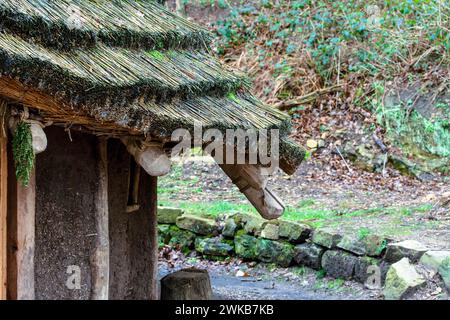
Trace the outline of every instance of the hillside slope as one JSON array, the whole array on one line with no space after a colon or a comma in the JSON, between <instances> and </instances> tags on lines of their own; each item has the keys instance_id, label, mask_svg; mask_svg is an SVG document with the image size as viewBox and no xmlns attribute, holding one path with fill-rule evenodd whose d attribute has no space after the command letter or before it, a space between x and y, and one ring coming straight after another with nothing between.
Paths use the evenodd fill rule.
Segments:
<instances>
[{"instance_id":1,"label":"hillside slope","mask_svg":"<svg viewBox=\"0 0 450 320\"><path fill-rule=\"evenodd\" d=\"M424 180L432 180L448 173L450 165L450 32L450 0L382 1L310 1L306 0L286 1L201 1L191 0L186 2L186 14L192 19L209 26L218 37L214 48L224 61L248 72L252 76L255 93L265 101L291 114L295 125L293 137L310 149L313 157L345 170L348 163L352 162L359 168L385 176L401 173Z\"/></svg>"}]
</instances>

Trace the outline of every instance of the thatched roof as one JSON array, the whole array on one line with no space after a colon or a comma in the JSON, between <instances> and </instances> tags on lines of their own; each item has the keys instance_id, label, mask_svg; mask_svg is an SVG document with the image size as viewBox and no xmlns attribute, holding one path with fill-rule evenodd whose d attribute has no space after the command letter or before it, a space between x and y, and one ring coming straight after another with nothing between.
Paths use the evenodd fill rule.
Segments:
<instances>
[{"instance_id":1,"label":"thatched roof","mask_svg":"<svg viewBox=\"0 0 450 320\"><path fill-rule=\"evenodd\" d=\"M172 130L182 127L191 129L195 121L201 122L204 127L224 129L231 128L279 128L283 137L288 134L290 125L288 116L264 104L250 94L245 75L225 67L209 52L210 37L206 30L168 11L158 4L150 1L120 0L115 1L63 0L0 0L0 79L13 79L27 88L32 88L49 96L57 102L64 116L72 113L84 119L91 118L97 126L106 125L158 137L170 136ZM303 151L283 138L281 148L282 158L295 168L303 158ZM60 111L52 109L53 117ZM73 116L70 121L77 122Z\"/></svg>"}]
</instances>

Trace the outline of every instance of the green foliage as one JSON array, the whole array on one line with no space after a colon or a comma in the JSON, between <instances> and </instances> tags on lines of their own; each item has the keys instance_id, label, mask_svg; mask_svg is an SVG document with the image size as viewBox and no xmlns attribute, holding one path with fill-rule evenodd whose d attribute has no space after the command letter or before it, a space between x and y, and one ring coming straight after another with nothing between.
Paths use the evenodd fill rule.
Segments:
<instances>
[{"instance_id":1,"label":"green foliage","mask_svg":"<svg viewBox=\"0 0 450 320\"><path fill-rule=\"evenodd\" d=\"M383 123L386 129L388 135L394 143L406 150L418 155L428 154L433 156L442 157L450 157L450 137L449 122L450 118L446 119L438 117L430 119L426 118L414 109L405 108L404 106L396 106L387 109L384 107L376 109L379 121Z\"/></svg>"},{"instance_id":2,"label":"green foliage","mask_svg":"<svg viewBox=\"0 0 450 320\"><path fill-rule=\"evenodd\" d=\"M361 240L365 239L366 237L370 235L371 232L370 229L363 227L358 230L358 238Z\"/></svg>"},{"instance_id":3,"label":"green foliage","mask_svg":"<svg viewBox=\"0 0 450 320\"><path fill-rule=\"evenodd\" d=\"M344 285L345 281L346 280L342 279L338 278L339 279L335 279L328 282L327 285L328 289L338 289L340 288Z\"/></svg>"},{"instance_id":4,"label":"green foliage","mask_svg":"<svg viewBox=\"0 0 450 320\"><path fill-rule=\"evenodd\" d=\"M323 279L326 275L326 271L323 269L319 269L321 270L316 271L316 279L318 280Z\"/></svg>"},{"instance_id":5,"label":"green foliage","mask_svg":"<svg viewBox=\"0 0 450 320\"><path fill-rule=\"evenodd\" d=\"M314 206L316 203L314 199L303 199L302 201L301 199L297 205L298 208L304 208Z\"/></svg>"},{"instance_id":6,"label":"green foliage","mask_svg":"<svg viewBox=\"0 0 450 320\"><path fill-rule=\"evenodd\" d=\"M237 97L236 93L232 92L228 93L227 97L231 100L237 103L239 103L239 99Z\"/></svg>"},{"instance_id":7,"label":"green foliage","mask_svg":"<svg viewBox=\"0 0 450 320\"><path fill-rule=\"evenodd\" d=\"M32 141L32 136L31 132L30 125L24 122L20 122L15 130L12 142L13 153L17 179L25 186L28 186L30 178L31 173L33 169L35 157L33 150Z\"/></svg>"},{"instance_id":8,"label":"green foliage","mask_svg":"<svg viewBox=\"0 0 450 320\"><path fill-rule=\"evenodd\" d=\"M370 108L377 118L377 122L385 128L387 136L392 143L403 150L407 154L414 154L416 158L425 160L430 164L425 164L427 170L433 170L433 163L429 161L438 157L445 159L450 157L450 105L440 102L435 107L436 110L442 110L443 112L434 114L429 118L422 115L414 109L413 101L408 101L404 104L400 105L385 105L384 101L385 90L384 83L380 81L375 81L372 86L374 92L373 96L368 98Z\"/></svg>"},{"instance_id":9,"label":"green foliage","mask_svg":"<svg viewBox=\"0 0 450 320\"><path fill-rule=\"evenodd\" d=\"M388 243L386 239L383 239L380 245L377 249L376 251L376 255L381 255L383 251L387 248L387 245Z\"/></svg>"},{"instance_id":10,"label":"green foliage","mask_svg":"<svg viewBox=\"0 0 450 320\"><path fill-rule=\"evenodd\" d=\"M450 49L450 31L445 27L450 21L448 1L435 0L395 1L364 1L352 0L344 2L338 1L313 1L303 0L274 2L262 0L258 7L249 4L233 7L228 18L217 23L217 32L219 36L219 53L224 53L230 48L243 44L254 45L254 41L264 40L264 46L259 46L261 63L273 63L265 59L272 51L283 52L289 55L302 48L309 52L314 61L318 72L326 79L331 79L337 72L335 67L337 63L343 64L340 68L340 72L362 72L371 74L384 72L386 67L391 69L393 61L401 61L411 47L420 41L424 48L435 47L438 52L448 56ZM346 60L340 59L339 54L344 50L348 56ZM254 19L246 19L250 15ZM353 49L348 51L350 45Z\"/></svg>"},{"instance_id":11,"label":"green foliage","mask_svg":"<svg viewBox=\"0 0 450 320\"><path fill-rule=\"evenodd\" d=\"M292 268L292 273L297 276L302 276L306 274L306 268L303 266L299 266Z\"/></svg>"},{"instance_id":12,"label":"green foliage","mask_svg":"<svg viewBox=\"0 0 450 320\"><path fill-rule=\"evenodd\" d=\"M156 50L154 50L146 52L148 56L157 60L162 61L164 60L164 56L160 51Z\"/></svg>"}]
</instances>

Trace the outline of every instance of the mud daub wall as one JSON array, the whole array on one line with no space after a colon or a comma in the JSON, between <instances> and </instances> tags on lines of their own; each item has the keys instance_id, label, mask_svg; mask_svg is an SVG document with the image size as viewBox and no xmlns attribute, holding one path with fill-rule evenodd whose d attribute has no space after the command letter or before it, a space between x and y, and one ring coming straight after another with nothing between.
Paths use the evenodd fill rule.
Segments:
<instances>
[{"instance_id":1,"label":"mud daub wall","mask_svg":"<svg viewBox=\"0 0 450 320\"><path fill-rule=\"evenodd\" d=\"M36 244L35 257L36 299L89 299L91 288L90 256L93 250L95 241L94 200L97 191L98 175L96 168L96 146L97 140L95 136L75 132L71 132L71 141L67 133L62 128L54 127L48 127L46 131L48 142L48 147L46 151L38 155L36 161ZM67 272L69 266L76 266L80 268L81 289L72 290L65 285L69 276Z\"/></svg>"},{"instance_id":2,"label":"mud daub wall","mask_svg":"<svg viewBox=\"0 0 450 320\"><path fill-rule=\"evenodd\" d=\"M90 260L95 248L96 233L94 216L95 212L95 198L98 191L97 145L98 141L96 136L72 131L71 139L63 129L56 127L48 127L46 131L48 142L48 149L36 158L36 243L35 255L36 299L89 299L91 294L91 269ZM141 169L138 191L138 210L128 213L130 169L134 162L120 140L110 139L108 143L108 180L110 267L110 299L147 299L151 297L152 268L156 262L154 258L157 247L151 248L151 205L150 200L151 188L149 176ZM81 278L80 289L74 289L67 286L71 266L79 267Z\"/></svg>"}]
</instances>

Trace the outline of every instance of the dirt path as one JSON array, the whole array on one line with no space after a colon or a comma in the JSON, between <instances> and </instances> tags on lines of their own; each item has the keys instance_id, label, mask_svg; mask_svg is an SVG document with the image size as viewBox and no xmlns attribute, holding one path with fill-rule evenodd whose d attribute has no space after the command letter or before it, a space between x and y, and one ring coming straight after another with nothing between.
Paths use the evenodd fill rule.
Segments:
<instances>
[{"instance_id":1,"label":"dirt path","mask_svg":"<svg viewBox=\"0 0 450 320\"><path fill-rule=\"evenodd\" d=\"M326 278L320 278L313 270L305 268L289 269L278 269L263 265L250 266L237 260L227 263L210 262L203 260L193 260L178 261L174 267L166 260L160 260L159 277L161 278L167 274L180 269L194 266L203 269L207 269L210 275L213 289L214 298L218 300L240 300L244 299L259 300L347 300L376 299L380 297L380 292L365 289L362 285L349 281L342 281ZM236 277L236 270L245 270L246 277Z\"/></svg>"}]
</instances>

